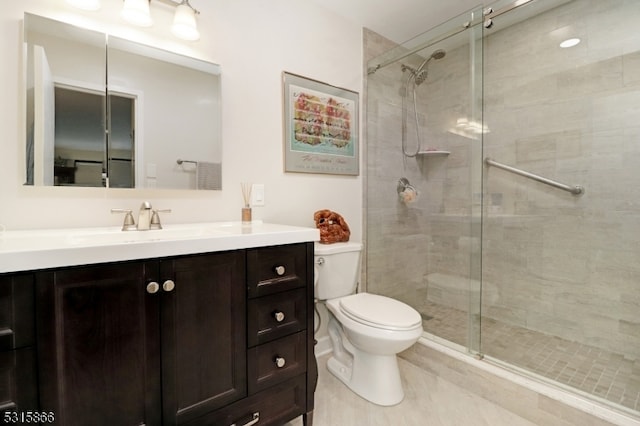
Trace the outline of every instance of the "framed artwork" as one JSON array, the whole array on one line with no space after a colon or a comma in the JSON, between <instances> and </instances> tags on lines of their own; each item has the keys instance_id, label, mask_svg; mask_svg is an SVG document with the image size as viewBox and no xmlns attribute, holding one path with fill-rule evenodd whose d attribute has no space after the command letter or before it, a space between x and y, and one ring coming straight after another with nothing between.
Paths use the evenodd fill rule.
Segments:
<instances>
[{"instance_id":1,"label":"framed artwork","mask_svg":"<svg viewBox=\"0 0 640 426\"><path fill-rule=\"evenodd\" d=\"M359 175L358 112L358 93L283 71L284 115L284 164L285 172L317 173L347 175Z\"/></svg>"}]
</instances>

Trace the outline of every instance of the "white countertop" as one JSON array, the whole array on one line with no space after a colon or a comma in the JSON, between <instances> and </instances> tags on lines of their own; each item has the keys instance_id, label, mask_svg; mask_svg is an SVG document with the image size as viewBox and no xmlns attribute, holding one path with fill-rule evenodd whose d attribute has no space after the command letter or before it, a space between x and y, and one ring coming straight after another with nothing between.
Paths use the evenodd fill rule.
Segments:
<instances>
[{"instance_id":1,"label":"white countertop","mask_svg":"<svg viewBox=\"0 0 640 426\"><path fill-rule=\"evenodd\" d=\"M250 224L243 224L239 222L223 222L165 225L163 230L135 231L121 231L121 227L86 228L16 231L6 231L0 234L0 273L26 271L49 268L139 259L148 259L162 257L306 242L319 241L319 230L315 228L300 227L265 223L255 221Z\"/></svg>"}]
</instances>

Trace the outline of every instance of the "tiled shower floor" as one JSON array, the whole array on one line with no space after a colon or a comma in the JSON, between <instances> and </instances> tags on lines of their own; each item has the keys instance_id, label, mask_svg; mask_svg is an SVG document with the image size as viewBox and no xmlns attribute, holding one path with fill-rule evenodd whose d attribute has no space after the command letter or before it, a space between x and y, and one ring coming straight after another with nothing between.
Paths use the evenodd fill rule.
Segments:
<instances>
[{"instance_id":1,"label":"tiled shower floor","mask_svg":"<svg viewBox=\"0 0 640 426\"><path fill-rule=\"evenodd\" d=\"M561 338L484 318L481 327L481 353L524 369L631 409L640 411L640 359L628 359L622 355L587 345L569 341ZM467 346L468 315L463 311L429 302L422 309L424 328L427 332L460 345Z\"/></svg>"}]
</instances>

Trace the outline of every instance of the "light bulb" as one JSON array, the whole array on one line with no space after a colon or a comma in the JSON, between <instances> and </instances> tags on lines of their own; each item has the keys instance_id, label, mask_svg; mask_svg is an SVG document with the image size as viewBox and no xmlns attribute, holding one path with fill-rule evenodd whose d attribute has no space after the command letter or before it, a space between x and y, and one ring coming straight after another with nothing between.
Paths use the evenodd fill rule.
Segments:
<instances>
[{"instance_id":1,"label":"light bulb","mask_svg":"<svg viewBox=\"0 0 640 426\"><path fill-rule=\"evenodd\" d=\"M145 27L152 26L153 21L150 15L149 6L149 0L125 0L121 15L126 21L134 25Z\"/></svg>"},{"instance_id":2,"label":"light bulb","mask_svg":"<svg viewBox=\"0 0 640 426\"><path fill-rule=\"evenodd\" d=\"M179 38L192 41L201 38L197 28L194 9L185 1L176 7L176 9L171 30L174 35Z\"/></svg>"}]
</instances>

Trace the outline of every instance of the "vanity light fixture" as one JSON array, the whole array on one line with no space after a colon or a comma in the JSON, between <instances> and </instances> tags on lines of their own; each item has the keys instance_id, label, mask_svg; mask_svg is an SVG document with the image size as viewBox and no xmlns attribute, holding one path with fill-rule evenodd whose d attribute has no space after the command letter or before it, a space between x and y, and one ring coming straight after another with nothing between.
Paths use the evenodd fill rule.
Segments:
<instances>
[{"instance_id":1,"label":"vanity light fixture","mask_svg":"<svg viewBox=\"0 0 640 426\"><path fill-rule=\"evenodd\" d=\"M66 0L69 4L77 8L84 10L94 11L99 10L101 6L100 4L100 0Z\"/></svg>"},{"instance_id":2,"label":"vanity light fixture","mask_svg":"<svg viewBox=\"0 0 640 426\"><path fill-rule=\"evenodd\" d=\"M191 5L188 0L153 0L156 2L175 7L175 11L171 31L175 36L184 40L193 41L197 40L201 37L197 27L196 16L201 13ZM153 20L151 16L150 9L151 0L125 0L121 13L122 18L127 22L136 26L147 27L153 25ZM98 10L100 7L100 0L66 0L68 3L77 8L85 10Z\"/></svg>"},{"instance_id":3,"label":"vanity light fixture","mask_svg":"<svg viewBox=\"0 0 640 426\"><path fill-rule=\"evenodd\" d=\"M188 0L157 0L155 1L176 7L171 30L175 36L182 39L191 41L198 40L200 36L197 26L195 15L201 13L191 6ZM152 26L153 22L150 13L149 6L152 0L124 0L124 5L121 13L123 18L128 22L132 24L144 27Z\"/></svg>"}]
</instances>

